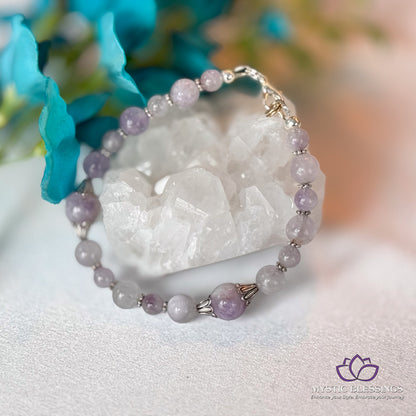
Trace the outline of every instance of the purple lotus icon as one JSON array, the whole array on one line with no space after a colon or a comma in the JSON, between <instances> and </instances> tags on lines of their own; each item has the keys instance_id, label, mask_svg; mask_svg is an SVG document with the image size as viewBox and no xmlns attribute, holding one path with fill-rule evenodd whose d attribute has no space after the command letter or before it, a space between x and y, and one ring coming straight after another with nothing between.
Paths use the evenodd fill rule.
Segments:
<instances>
[{"instance_id":1,"label":"purple lotus icon","mask_svg":"<svg viewBox=\"0 0 416 416\"><path fill-rule=\"evenodd\" d=\"M340 378L344 381L348 382L357 380L364 381L370 381L374 379L378 373L379 366L372 364L370 358L366 358L362 359L357 353L352 359L346 358L344 359L343 364L336 367L337 373Z\"/></svg>"}]
</instances>

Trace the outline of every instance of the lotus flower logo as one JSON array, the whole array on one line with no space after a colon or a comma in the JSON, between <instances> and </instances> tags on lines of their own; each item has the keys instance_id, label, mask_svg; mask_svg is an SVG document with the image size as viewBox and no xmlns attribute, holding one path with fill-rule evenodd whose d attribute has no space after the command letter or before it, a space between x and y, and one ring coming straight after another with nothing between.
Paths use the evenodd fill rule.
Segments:
<instances>
[{"instance_id":1,"label":"lotus flower logo","mask_svg":"<svg viewBox=\"0 0 416 416\"><path fill-rule=\"evenodd\" d=\"M362 359L357 353L352 359L346 358L344 359L343 364L336 367L337 373L340 378L344 381L348 382L357 380L364 381L370 381L374 379L378 373L379 366L372 364L370 358L366 358Z\"/></svg>"}]
</instances>

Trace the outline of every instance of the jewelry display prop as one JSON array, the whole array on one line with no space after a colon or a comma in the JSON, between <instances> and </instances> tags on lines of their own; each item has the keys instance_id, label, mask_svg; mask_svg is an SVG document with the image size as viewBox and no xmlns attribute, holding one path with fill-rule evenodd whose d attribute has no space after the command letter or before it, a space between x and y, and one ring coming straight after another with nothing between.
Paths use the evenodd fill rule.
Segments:
<instances>
[{"instance_id":1,"label":"jewelry display prop","mask_svg":"<svg viewBox=\"0 0 416 416\"><path fill-rule=\"evenodd\" d=\"M264 75L247 66L241 66L231 70L207 70L197 80L183 79L176 81L167 95L156 95L149 100L146 108L129 107L120 116L119 129L107 132L103 137L101 149L92 151L84 160L83 167L87 177L76 191L67 197L66 204L66 214L76 229L80 242L75 249L75 256L80 265L93 268L95 284L100 287L107 287L111 289L114 303L121 308L126 309L140 307L149 314L167 313L173 321L181 323L188 322L200 315L208 315L226 320L233 320L242 315L254 296L259 292L268 295L279 291L285 283L285 276L288 269L296 266L301 258L299 248L313 239L318 230L318 224L309 216L318 203L318 196L312 188L312 183L320 173L319 163L308 151L309 137L306 131L301 128L299 119L290 110L282 93L271 86ZM268 265L261 268L257 274L255 283L224 283L215 288L207 298L197 303L190 296L182 294L174 295L167 302L156 293L143 294L137 284L132 281L118 281L111 270L101 265L102 251L98 243L87 238L90 227L101 211L101 206L92 184L92 179L103 177L110 167L110 157L121 149L127 137L139 135L147 130L151 119L165 116L173 105L183 109L191 107L198 101L200 92L215 92L225 83L229 84L241 77L248 77L260 84L266 117L276 117L284 122L288 144L292 148L293 155L290 165L290 177L298 184L293 199L296 210L287 223L285 229L288 240L287 245L280 249L277 265Z\"/></svg>"}]
</instances>

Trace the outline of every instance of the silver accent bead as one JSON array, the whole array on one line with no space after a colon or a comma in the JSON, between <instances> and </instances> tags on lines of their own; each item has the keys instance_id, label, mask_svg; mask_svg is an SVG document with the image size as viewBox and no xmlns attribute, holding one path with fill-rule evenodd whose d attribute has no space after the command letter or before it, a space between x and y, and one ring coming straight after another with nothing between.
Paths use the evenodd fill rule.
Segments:
<instances>
[{"instance_id":1,"label":"silver accent bead","mask_svg":"<svg viewBox=\"0 0 416 416\"><path fill-rule=\"evenodd\" d=\"M118 128L117 131L120 135L121 136L124 138L126 138L126 134L124 132L121 128Z\"/></svg>"},{"instance_id":2,"label":"silver accent bead","mask_svg":"<svg viewBox=\"0 0 416 416\"><path fill-rule=\"evenodd\" d=\"M103 148L101 148L100 151L100 153L107 157L110 157L111 155L111 153L107 150Z\"/></svg>"},{"instance_id":3,"label":"silver accent bead","mask_svg":"<svg viewBox=\"0 0 416 416\"><path fill-rule=\"evenodd\" d=\"M276 264L276 267L282 272L287 272L287 268L279 263L278 261Z\"/></svg>"},{"instance_id":4,"label":"silver accent bead","mask_svg":"<svg viewBox=\"0 0 416 416\"><path fill-rule=\"evenodd\" d=\"M298 188L312 188L312 184L310 183L306 183L302 184L298 184L298 186L297 184Z\"/></svg>"},{"instance_id":5,"label":"silver accent bead","mask_svg":"<svg viewBox=\"0 0 416 416\"><path fill-rule=\"evenodd\" d=\"M206 315L210 315L214 317L216 317L216 316L213 310L210 297L208 297L208 298L199 302L196 306L197 311L199 314Z\"/></svg>"},{"instance_id":6,"label":"silver accent bead","mask_svg":"<svg viewBox=\"0 0 416 416\"><path fill-rule=\"evenodd\" d=\"M167 309L168 303L166 300L163 304L162 312L167 312Z\"/></svg>"},{"instance_id":7,"label":"silver accent bead","mask_svg":"<svg viewBox=\"0 0 416 416\"><path fill-rule=\"evenodd\" d=\"M311 211L306 211L298 210L295 212L299 215L309 216L311 213Z\"/></svg>"},{"instance_id":8,"label":"silver accent bead","mask_svg":"<svg viewBox=\"0 0 416 416\"><path fill-rule=\"evenodd\" d=\"M253 283L254 284L236 284L236 286L239 292L242 296L242 299L245 300L247 305L250 304L251 300L257 293L259 289L258 289L257 285Z\"/></svg>"},{"instance_id":9,"label":"silver accent bead","mask_svg":"<svg viewBox=\"0 0 416 416\"><path fill-rule=\"evenodd\" d=\"M164 96L169 105L169 106L173 106L173 101L172 101L170 96L169 94L165 94Z\"/></svg>"},{"instance_id":10,"label":"silver accent bead","mask_svg":"<svg viewBox=\"0 0 416 416\"><path fill-rule=\"evenodd\" d=\"M149 111L147 107L146 108L145 106L144 111L148 117L149 119L153 117L151 113Z\"/></svg>"},{"instance_id":11,"label":"silver accent bead","mask_svg":"<svg viewBox=\"0 0 416 416\"><path fill-rule=\"evenodd\" d=\"M202 92L204 91L203 86L202 88L201 82L199 78L195 79L194 81L197 86L199 91Z\"/></svg>"},{"instance_id":12,"label":"silver accent bead","mask_svg":"<svg viewBox=\"0 0 416 416\"><path fill-rule=\"evenodd\" d=\"M145 295L143 294L142 293L138 299L137 303L137 307L139 307L139 309L142 305L143 300Z\"/></svg>"},{"instance_id":13,"label":"silver accent bead","mask_svg":"<svg viewBox=\"0 0 416 416\"><path fill-rule=\"evenodd\" d=\"M301 125L300 120L295 116L291 116L286 122L287 127L289 128L296 127L300 127Z\"/></svg>"},{"instance_id":14,"label":"silver accent bead","mask_svg":"<svg viewBox=\"0 0 416 416\"><path fill-rule=\"evenodd\" d=\"M232 83L235 79L236 78L235 73L231 70L223 70L222 73L223 79L226 84L228 84Z\"/></svg>"},{"instance_id":15,"label":"silver accent bead","mask_svg":"<svg viewBox=\"0 0 416 416\"><path fill-rule=\"evenodd\" d=\"M300 155L308 153L308 149L306 147L305 149L299 150L294 151L293 154L296 155Z\"/></svg>"}]
</instances>

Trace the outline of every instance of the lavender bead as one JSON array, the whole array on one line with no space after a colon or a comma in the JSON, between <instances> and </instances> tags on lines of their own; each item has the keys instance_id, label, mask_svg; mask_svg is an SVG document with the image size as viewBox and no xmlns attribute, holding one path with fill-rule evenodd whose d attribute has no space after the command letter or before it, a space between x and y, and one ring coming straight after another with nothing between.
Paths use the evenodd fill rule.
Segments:
<instances>
[{"instance_id":1,"label":"lavender bead","mask_svg":"<svg viewBox=\"0 0 416 416\"><path fill-rule=\"evenodd\" d=\"M108 157L97 151L93 151L84 159L83 166L85 172L89 178L102 178L110 166L110 161Z\"/></svg>"},{"instance_id":2,"label":"lavender bead","mask_svg":"<svg viewBox=\"0 0 416 416\"><path fill-rule=\"evenodd\" d=\"M165 97L164 97L160 95L153 95L149 100L147 106L147 108L150 114L154 117L161 117L167 114L167 113L169 109L169 105Z\"/></svg>"},{"instance_id":3,"label":"lavender bead","mask_svg":"<svg viewBox=\"0 0 416 416\"><path fill-rule=\"evenodd\" d=\"M267 295L277 292L282 288L285 283L285 278L284 273L280 270L274 265L268 265L261 268L258 272L256 276L256 283L258 287L261 292Z\"/></svg>"},{"instance_id":4,"label":"lavender bead","mask_svg":"<svg viewBox=\"0 0 416 416\"><path fill-rule=\"evenodd\" d=\"M137 135L142 133L148 129L149 123L149 119L147 115L143 109L138 107L130 107L123 111L120 117L119 124L122 131L127 135Z\"/></svg>"},{"instance_id":5,"label":"lavender bead","mask_svg":"<svg viewBox=\"0 0 416 416\"><path fill-rule=\"evenodd\" d=\"M102 143L102 147L106 150L111 153L115 153L120 150L120 149L124 143L124 137L120 131L118 130L110 130L103 136Z\"/></svg>"},{"instance_id":6,"label":"lavender bead","mask_svg":"<svg viewBox=\"0 0 416 416\"><path fill-rule=\"evenodd\" d=\"M78 262L82 265L90 267L95 265L101 261L102 251L99 245L95 241L87 240L82 240L77 246L75 250L75 256Z\"/></svg>"},{"instance_id":7,"label":"lavender bead","mask_svg":"<svg viewBox=\"0 0 416 416\"><path fill-rule=\"evenodd\" d=\"M290 240L302 245L309 243L315 236L317 232L317 227L314 221L308 216L302 215L298 215L291 218L287 224L286 229L286 233L289 239Z\"/></svg>"},{"instance_id":8,"label":"lavender bead","mask_svg":"<svg viewBox=\"0 0 416 416\"><path fill-rule=\"evenodd\" d=\"M199 90L195 82L189 79L178 79L173 85L170 91L170 97L173 103L177 105L180 108L186 108L194 105L197 101L199 97Z\"/></svg>"},{"instance_id":9,"label":"lavender bead","mask_svg":"<svg viewBox=\"0 0 416 416\"><path fill-rule=\"evenodd\" d=\"M302 184L307 183L313 182L316 178L319 172L319 163L315 157L309 154L302 154L294 157L292 161L291 168L291 175L294 180Z\"/></svg>"},{"instance_id":10,"label":"lavender bead","mask_svg":"<svg viewBox=\"0 0 416 416\"><path fill-rule=\"evenodd\" d=\"M130 281L121 281L116 283L113 289L112 294L113 300L115 304L119 307L123 309L130 309L136 307L138 302L138 299L140 295L140 289L138 285L134 282Z\"/></svg>"},{"instance_id":11,"label":"lavender bead","mask_svg":"<svg viewBox=\"0 0 416 416\"><path fill-rule=\"evenodd\" d=\"M223 83L223 79L222 75L219 71L212 69L208 70L207 70L201 75L200 82L202 87L205 91L212 92L216 91L221 88L221 87Z\"/></svg>"},{"instance_id":12,"label":"lavender bead","mask_svg":"<svg viewBox=\"0 0 416 416\"><path fill-rule=\"evenodd\" d=\"M192 298L186 295L181 294L173 296L168 302L167 307L167 312L172 320L178 323L184 323L188 322L197 316L196 306Z\"/></svg>"},{"instance_id":13,"label":"lavender bead","mask_svg":"<svg viewBox=\"0 0 416 416\"><path fill-rule=\"evenodd\" d=\"M81 224L85 223L92 224L99 214L100 210L100 204L98 199L95 195L87 193L83 194L78 192L74 192L67 197L66 202L65 211L66 209L66 215L71 222L75 224Z\"/></svg>"},{"instance_id":14,"label":"lavender bead","mask_svg":"<svg viewBox=\"0 0 416 416\"><path fill-rule=\"evenodd\" d=\"M149 295L145 295L142 301L142 307L145 312L152 315L159 314L163 309L164 302L162 298L158 295L156 294L147 294Z\"/></svg>"},{"instance_id":15,"label":"lavender bead","mask_svg":"<svg viewBox=\"0 0 416 416\"><path fill-rule=\"evenodd\" d=\"M94 274L94 280L97 286L101 288L104 288L112 286L111 285L115 280L114 274L113 273L110 269L102 267L99 267L95 269Z\"/></svg>"},{"instance_id":16,"label":"lavender bead","mask_svg":"<svg viewBox=\"0 0 416 416\"><path fill-rule=\"evenodd\" d=\"M294 127L289 130L288 135L288 141L290 148L294 151L303 150L308 146L309 142L309 136L306 130L299 128Z\"/></svg>"},{"instance_id":17,"label":"lavender bead","mask_svg":"<svg viewBox=\"0 0 416 416\"><path fill-rule=\"evenodd\" d=\"M226 320L233 320L237 318L243 314L246 308L246 301L242 297L237 288L235 284L231 283L226 283L220 285L216 287L210 296L212 305L213 311L218 318Z\"/></svg>"},{"instance_id":18,"label":"lavender bead","mask_svg":"<svg viewBox=\"0 0 416 416\"><path fill-rule=\"evenodd\" d=\"M294 200L295 204L299 210L306 211L310 211L315 208L318 202L318 197L316 193L310 188L300 188L295 195Z\"/></svg>"},{"instance_id":19,"label":"lavender bead","mask_svg":"<svg viewBox=\"0 0 416 416\"><path fill-rule=\"evenodd\" d=\"M287 245L280 250L278 258L280 264L285 267L288 268L294 267L299 264L301 257L299 250L295 247L291 245Z\"/></svg>"}]
</instances>

